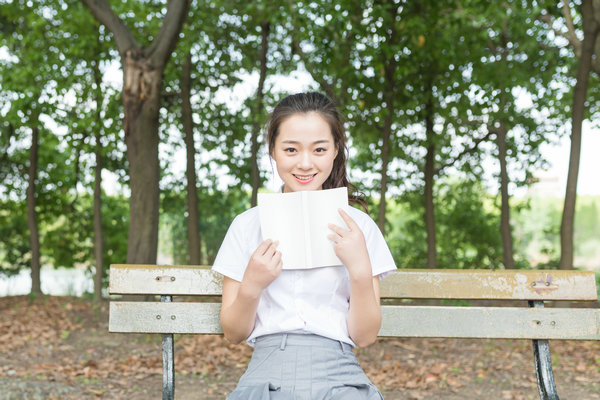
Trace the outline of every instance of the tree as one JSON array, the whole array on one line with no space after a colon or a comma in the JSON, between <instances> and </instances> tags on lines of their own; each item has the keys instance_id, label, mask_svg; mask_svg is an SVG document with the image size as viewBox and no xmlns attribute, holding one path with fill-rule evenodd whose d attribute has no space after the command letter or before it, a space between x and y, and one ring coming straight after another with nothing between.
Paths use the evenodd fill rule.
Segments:
<instances>
[{"instance_id":1,"label":"tree","mask_svg":"<svg viewBox=\"0 0 600 400\"><path fill-rule=\"evenodd\" d=\"M265 106L273 103L274 94L270 93L268 77L270 73L289 69L289 63L280 61L285 55L280 42L286 38L280 27L269 22L278 20L281 5L277 2L248 2L232 1L200 6L192 5L189 17L190 22L185 26L174 57L165 72L165 88L163 95L167 101L167 113L163 127L171 146L180 147L174 127L180 126L185 135L185 143L187 162L186 175L188 198L194 198L192 181L196 180L196 192L222 190L222 183L218 189L212 181L217 170L231 190L251 191L250 205L264 179L264 173L258 165L261 155L261 129L265 116ZM196 242L204 250L206 238L202 229L198 240L194 236L196 229L191 226L196 223L193 214L194 207L188 200L188 241L191 253ZM163 188L177 190L179 179L174 174L170 180L162 179ZM248 96L243 89L244 82L254 81L255 76L257 83L256 93ZM186 70L188 52L190 64L189 77L189 92L183 88L188 81L180 72ZM198 219L201 226L204 219L209 218L205 211L206 207L199 207ZM206 194L197 193L199 205ZM190 176L194 163L196 178ZM163 200L171 201L172 196L164 196ZM170 160L160 159L167 164ZM208 255L203 251L203 259ZM171 205L163 204L166 209ZM190 100L184 100L183 95Z\"/></svg>"},{"instance_id":2,"label":"tree","mask_svg":"<svg viewBox=\"0 0 600 400\"><path fill-rule=\"evenodd\" d=\"M438 266L435 191L435 182L451 167L477 176L478 169L473 166L478 164L481 157L480 145L489 140L491 135L483 131L484 123L480 101L472 95L473 85L472 71L474 62L480 54L480 50L484 45L475 33L475 28L468 23L468 16L456 11L457 3L422 2L413 4L406 12L413 20L413 29L421 35L409 49L411 56L409 61L414 67L410 95L417 104L413 112L419 121L413 142L408 147L406 160L417 168L418 173L413 177L416 188L422 194L427 248L427 267L434 268Z\"/></svg>"},{"instance_id":3,"label":"tree","mask_svg":"<svg viewBox=\"0 0 600 400\"><path fill-rule=\"evenodd\" d=\"M579 41L572 13L572 7L569 1L563 0L562 7L565 31L555 29L556 33L568 40L573 49L578 62L576 76L576 81L573 91L571 114L571 146L563 212L561 220L560 238L561 252L559 264L559 269L573 269L574 247L573 243L575 212L577 193L577 185L581 148L582 129L587 107L586 102L591 71L594 70L600 74L600 65L597 59L600 54L600 41L598 37L600 30L600 2L596 0L582 0L579 13L580 29L583 35L583 40ZM554 29L551 11L541 17L548 22L550 28Z\"/></svg>"},{"instance_id":4,"label":"tree","mask_svg":"<svg viewBox=\"0 0 600 400\"><path fill-rule=\"evenodd\" d=\"M40 215L52 219L57 217L46 211L65 201L67 190L55 190L64 182L56 181L62 177L68 186L69 179L64 179L65 175L62 169L67 156L60 148L56 148L57 142L41 120L56 111L56 99L60 99L60 94L69 71L68 67L55 69L63 55L61 50L66 42L60 31L55 30L52 13L44 13L45 9L51 11L51 3L40 2L35 4L27 2L15 2L9 7L4 6L0 9L3 33L0 44L8 51L9 57L0 64L0 75L2 79L2 92L0 109L6 112L3 117L6 123L3 135L9 134L9 142L18 143L17 148L12 150L13 160L17 160L17 165L6 168L3 172L5 185L12 188L10 195L14 198L20 197L23 186L19 181L23 175L28 176L25 194L27 209L27 226L29 233L29 259L32 281L32 294L42 294L40 272L42 260L39 223ZM18 165L19 161L25 162L18 153L23 150L18 149L25 142L29 142L27 169L24 164ZM10 185L6 185L6 178L13 181ZM10 151L4 154L8 160Z\"/></svg>"},{"instance_id":5,"label":"tree","mask_svg":"<svg viewBox=\"0 0 600 400\"><path fill-rule=\"evenodd\" d=\"M563 60L556 48L549 46L541 46L537 36L541 34L539 21L535 17L540 9L517 2L487 5L473 3L473 9L462 10L469 18L476 31L482 33L481 43L487 43L479 57L473 57L473 76L478 90L475 95L480 97L489 133L495 137L495 155L499 164L500 230L503 247L503 264L506 269L515 268L515 261L511 226L509 184L523 186L530 178L532 167L540 165L539 147L561 123L550 117L554 111L557 94L552 88L551 83ZM520 172L519 176L509 176L509 165L518 166L512 169Z\"/></svg>"},{"instance_id":6,"label":"tree","mask_svg":"<svg viewBox=\"0 0 600 400\"><path fill-rule=\"evenodd\" d=\"M181 91L182 119L185 145L186 149L186 191L187 195L186 208L188 213L187 224L188 254L188 263L191 265L197 265L201 264L201 239L199 223L197 178L195 162L194 126L193 121L191 99L190 101L192 83L191 72L192 66L191 53L187 53L183 66L181 81Z\"/></svg>"},{"instance_id":7,"label":"tree","mask_svg":"<svg viewBox=\"0 0 600 400\"><path fill-rule=\"evenodd\" d=\"M123 74L123 88L122 95L124 110L124 118L123 122L129 167L131 195L130 204L130 218L127 263L148 263L152 264L156 263L158 237L159 188L158 133L162 83L165 66L175 46L187 13L189 2L185 0L172 0L168 2L165 15L158 33L149 36L154 39L144 47L132 32L105 0L81 0L90 10L96 19L111 32L120 55ZM160 14L155 11L153 15Z\"/></svg>"},{"instance_id":8,"label":"tree","mask_svg":"<svg viewBox=\"0 0 600 400\"><path fill-rule=\"evenodd\" d=\"M70 38L76 32L77 41L65 47L64 51L67 62L73 66L67 84L68 97L75 97L76 101L63 103L60 112L53 116L54 120L67 130L67 141L76 155L74 166L75 182L75 196L72 202L76 202L89 191L93 192L91 210L93 225L91 229L82 227L77 242L87 242L88 232L93 232L93 259L73 260L73 262L87 264L94 267L94 301L101 301L105 270L105 262L107 250L105 246L103 211L102 170L106 169L123 168L114 154L121 127L114 121L118 119L120 110L115 104L116 90L104 80L104 66L112 61L110 38L104 27L100 25L83 5L78 2L69 7L62 0L56 6L55 20L60 22L60 29L65 37ZM83 204L77 205L71 204L72 213L88 214ZM93 170L93 180L87 180L86 169ZM73 227L80 227L80 224L72 223Z\"/></svg>"},{"instance_id":9,"label":"tree","mask_svg":"<svg viewBox=\"0 0 600 400\"><path fill-rule=\"evenodd\" d=\"M263 153L261 147L263 138L261 134L266 118L266 108L274 103L277 96L269 85L269 79L272 75L289 72L293 66L289 61L290 54L287 47L288 33L284 26L285 8L285 1L255 1L250 3L242 1L231 1L225 6L220 29L226 33L230 50L242 57L237 63L237 71L233 71L232 76L246 75L251 77L252 83L256 82L256 89L245 100L239 114L241 125L235 137L242 142L250 144L243 149L247 152L243 169L239 168L236 174L240 181L249 183L251 193L250 206L257 205L257 194L264 181L259 162ZM223 34L219 32L212 32L212 40L218 43L218 38Z\"/></svg>"},{"instance_id":10,"label":"tree","mask_svg":"<svg viewBox=\"0 0 600 400\"><path fill-rule=\"evenodd\" d=\"M352 132L353 147L358 150L357 160L364 170L376 166L380 178L373 189L379 194L379 201L377 221L380 230L385 233L386 200L389 177L389 166L401 148L396 132L407 123L398 118L409 102L402 85L398 85L400 77L407 72L398 56L411 38L399 31L404 29L401 13L405 8L391 1L371 2L345 1L347 2L317 7L314 3L307 4L297 3L289 6L293 50L321 89L336 103L347 120L347 124Z\"/></svg>"},{"instance_id":11,"label":"tree","mask_svg":"<svg viewBox=\"0 0 600 400\"><path fill-rule=\"evenodd\" d=\"M260 21L261 38L260 53L259 57L260 61L260 70L258 87L256 93L256 105L253 111L253 117L251 141L251 182L252 186L251 205L253 207L257 205L257 196L258 190L261 185L260 173L258 164L259 146L259 136L261 128L261 124L260 119L264 113L263 111L264 85L267 74L267 59L269 35L271 23L264 19Z\"/></svg>"}]
</instances>

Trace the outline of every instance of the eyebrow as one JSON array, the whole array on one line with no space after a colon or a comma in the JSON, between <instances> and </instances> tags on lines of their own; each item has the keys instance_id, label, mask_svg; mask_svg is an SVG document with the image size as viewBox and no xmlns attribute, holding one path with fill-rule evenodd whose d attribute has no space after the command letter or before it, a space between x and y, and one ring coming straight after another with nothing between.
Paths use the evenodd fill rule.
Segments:
<instances>
[{"instance_id":1,"label":"eyebrow","mask_svg":"<svg viewBox=\"0 0 600 400\"><path fill-rule=\"evenodd\" d=\"M329 139L320 139L311 143L311 144L330 143L333 141ZM297 140L287 139L289 140L283 140L282 143L294 144L298 144L301 142Z\"/></svg>"}]
</instances>

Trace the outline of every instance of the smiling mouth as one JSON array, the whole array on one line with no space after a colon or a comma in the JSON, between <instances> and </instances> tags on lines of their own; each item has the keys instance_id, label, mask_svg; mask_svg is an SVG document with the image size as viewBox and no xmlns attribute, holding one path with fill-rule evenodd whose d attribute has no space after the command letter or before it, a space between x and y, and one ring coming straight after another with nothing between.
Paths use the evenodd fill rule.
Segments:
<instances>
[{"instance_id":1,"label":"smiling mouth","mask_svg":"<svg viewBox=\"0 0 600 400\"><path fill-rule=\"evenodd\" d=\"M315 178L316 174L308 175L299 175L293 174L297 181L301 183L308 183L312 181Z\"/></svg>"}]
</instances>

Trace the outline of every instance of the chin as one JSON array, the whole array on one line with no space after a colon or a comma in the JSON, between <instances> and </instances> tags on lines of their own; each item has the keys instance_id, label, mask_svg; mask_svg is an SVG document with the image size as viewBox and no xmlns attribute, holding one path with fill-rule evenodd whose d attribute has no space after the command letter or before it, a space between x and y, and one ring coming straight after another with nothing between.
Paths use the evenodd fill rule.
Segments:
<instances>
[{"instance_id":1,"label":"chin","mask_svg":"<svg viewBox=\"0 0 600 400\"><path fill-rule=\"evenodd\" d=\"M305 191L309 191L320 190L322 187L322 185L308 184L304 185L295 183L293 185L285 184L284 185L284 193L286 190L289 192Z\"/></svg>"}]
</instances>

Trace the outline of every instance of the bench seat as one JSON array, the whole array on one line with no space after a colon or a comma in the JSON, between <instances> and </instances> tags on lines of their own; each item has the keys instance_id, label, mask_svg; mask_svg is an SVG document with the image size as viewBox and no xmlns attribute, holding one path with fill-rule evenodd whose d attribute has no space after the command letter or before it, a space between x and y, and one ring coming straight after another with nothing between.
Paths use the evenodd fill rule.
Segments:
<instances>
[{"instance_id":1,"label":"bench seat","mask_svg":"<svg viewBox=\"0 0 600 400\"><path fill-rule=\"evenodd\" d=\"M379 337L413 337L532 339L539 394L542 400L558 398L552 372L548 339L600 340L600 311L597 307L598 298L595 275L592 271L530 270L397 270L381 282L382 324ZM174 399L173 334L222 334L219 317L222 277L204 266L168 266L119 264L111 266L109 289L111 295L131 295L160 296L161 301L110 301L109 331L127 333L155 333L163 335L163 399ZM494 305L461 306L452 305L455 300L488 301ZM566 302L567 307L543 307L547 302ZM437 300L441 305L414 305L427 299ZM582 301L584 307L574 306Z\"/></svg>"}]
</instances>

